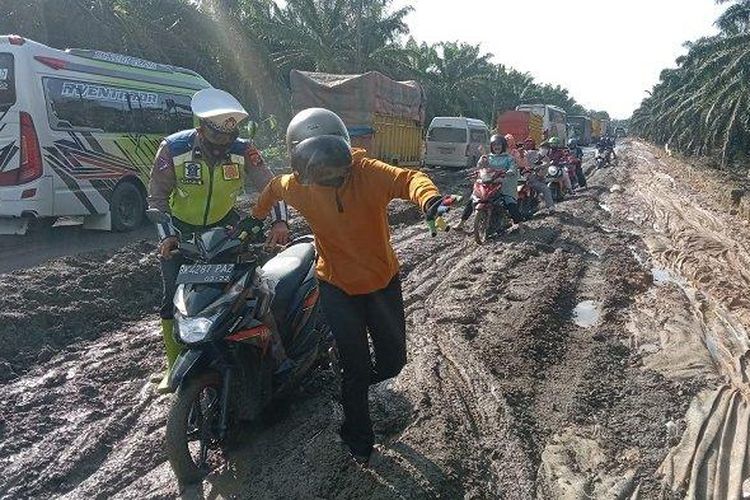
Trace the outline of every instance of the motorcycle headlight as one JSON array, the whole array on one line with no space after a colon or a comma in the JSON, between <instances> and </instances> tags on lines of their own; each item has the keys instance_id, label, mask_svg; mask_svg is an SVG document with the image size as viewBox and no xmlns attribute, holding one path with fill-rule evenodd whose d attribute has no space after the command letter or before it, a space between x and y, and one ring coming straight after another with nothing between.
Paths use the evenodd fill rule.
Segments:
<instances>
[{"instance_id":1,"label":"motorcycle headlight","mask_svg":"<svg viewBox=\"0 0 750 500\"><path fill-rule=\"evenodd\" d=\"M553 177L557 176L559 172L559 171L558 167L554 166L550 166L548 169L548 174Z\"/></svg>"},{"instance_id":2,"label":"motorcycle headlight","mask_svg":"<svg viewBox=\"0 0 750 500\"><path fill-rule=\"evenodd\" d=\"M207 317L186 317L178 312L175 315L175 323L180 340L188 344L197 343L205 340L209 332L221 313L221 311Z\"/></svg>"}]
</instances>

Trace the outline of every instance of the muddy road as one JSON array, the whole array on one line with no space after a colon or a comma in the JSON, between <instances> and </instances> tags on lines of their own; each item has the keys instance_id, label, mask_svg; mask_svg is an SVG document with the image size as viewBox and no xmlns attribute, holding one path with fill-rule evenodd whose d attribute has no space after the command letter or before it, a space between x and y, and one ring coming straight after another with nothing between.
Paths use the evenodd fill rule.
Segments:
<instances>
[{"instance_id":1,"label":"muddy road","mask_svg":"<svg viewBox=\"0 0 750 500\"><path fill-rule=\"evenodd\" d=\"M750 325L749 226L719 203L721 184L698 183L687 167L642 143L623 144L618 166L592 173L588 190L559 205L555 214L540 216L480 248L468 236L453 232L430 239L416 210L399 203L393 209L393 241L401 259L407 315L409 363L400 376L370 391L379 452L368 470L355 467L334 438L341 417L336 376L320 370L290 401L247 430L238 449L230 453L226 467L183 495L189 498L684 498L741 498L744 480L748 475L747 330ZM156 395L147 379L163 362L156 320L159 277L151 241L139 241L120 249L60 258L0 277L0 414L0 496L4 498L173 498L179 493L161 447L169 397ZM462 174L433 172L444 190L463 192L469 188Z\"/></svg>"}]
</instances>

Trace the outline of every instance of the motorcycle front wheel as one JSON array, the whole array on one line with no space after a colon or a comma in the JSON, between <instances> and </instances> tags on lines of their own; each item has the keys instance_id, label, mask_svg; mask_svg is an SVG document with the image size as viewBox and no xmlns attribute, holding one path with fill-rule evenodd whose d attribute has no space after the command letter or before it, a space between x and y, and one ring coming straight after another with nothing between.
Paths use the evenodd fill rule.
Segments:
<instances>
[{"instance_id":1,"label":"motorcycle front wheel","mask_svg":"<svg viewBox=\"0 0 750 500\"><path fill-rule=\"evenodd\" d=\"M550 186L549 185L552 197L555 202L559 202L563 201L563 197L562 192L557 182L553 182Z\"/></svg>"},{"instance_id":2,"label":"motorcycle front wheel","mask_svg":"<svg viewBox=\"0 0 750 500\"><path fill-rule=\"evenodd\" d=\"M490 232L492 211L490 210L479 210L476 214L473 233L475 241L479 245L484 244L487 240Z\"/></svg>"},{"instance_id":3,"label":"motorcycle front wheel","mask_svg":"<svg viewBox=\"0 0 750 500\"><path fill-rule=\"evenodd\" d=\"M181 486L200 482L212 469L211 464L219 453L221 444L218 434L221 416L220 400L221 388L220 378L217 373L207 372L190 380L179 389L168 415L165 440L166 453L171 466Z\"/></svg>"}]
</instances>

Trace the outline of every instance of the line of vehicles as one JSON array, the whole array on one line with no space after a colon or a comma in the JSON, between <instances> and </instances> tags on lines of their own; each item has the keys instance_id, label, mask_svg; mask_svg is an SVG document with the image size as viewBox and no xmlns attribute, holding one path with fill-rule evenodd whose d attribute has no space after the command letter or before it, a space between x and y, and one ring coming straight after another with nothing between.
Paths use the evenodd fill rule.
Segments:
<instances>
[{"instance_id":1,"label":"line of vehicles","mask_svg":"<svg viewBox=\"0 0 750 500\"><path fill-rule=\"evenodd\" d=\"M147 179L159 144L164 136L194 125L189 104L193 93L211 86L201 75L186 69L119 54L87 49L58 50L16 35L0 36L0 234L24 234L31 224L50 225L59 217L82 217L85 228L127 231L139 226L145 218ZM343 117L355 146L365 147L373 156L398 166L439 166L457 168L474 166L478 158L488 150L490 127L481 120L464 117L434 117L423 136L426 97L418 81L398 82L374 71L361 75L337 75L293 71L291 77L292 107L297 110L313 106L327 107ZM512 133L520 142L529 136L539 144L544 138L556 136L565 141L569 134L575 134L584 145L607 133L608 122L581 117L567 117L563 109L547 104L525 104L499 115L495 127L499 133Z\"/></svg>"}]
</instances>

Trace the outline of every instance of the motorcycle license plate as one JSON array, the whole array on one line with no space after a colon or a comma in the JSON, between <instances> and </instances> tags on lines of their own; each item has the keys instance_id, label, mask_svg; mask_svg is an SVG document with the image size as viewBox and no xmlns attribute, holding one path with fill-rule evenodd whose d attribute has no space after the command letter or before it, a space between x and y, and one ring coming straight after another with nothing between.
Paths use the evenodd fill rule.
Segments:
<instances>
[{"instance_id":1,"label":"motorcycle license plate","mask_svg":"<svg viewBox=\"0 0 750 500\"><path fill-rule=\"evenodd\" d=\"M192 265L182 265L177 276L177 284L221 283L226 283L231 282L235 266L234 264L194 264Z\"/></svg>"}]
</instances>

